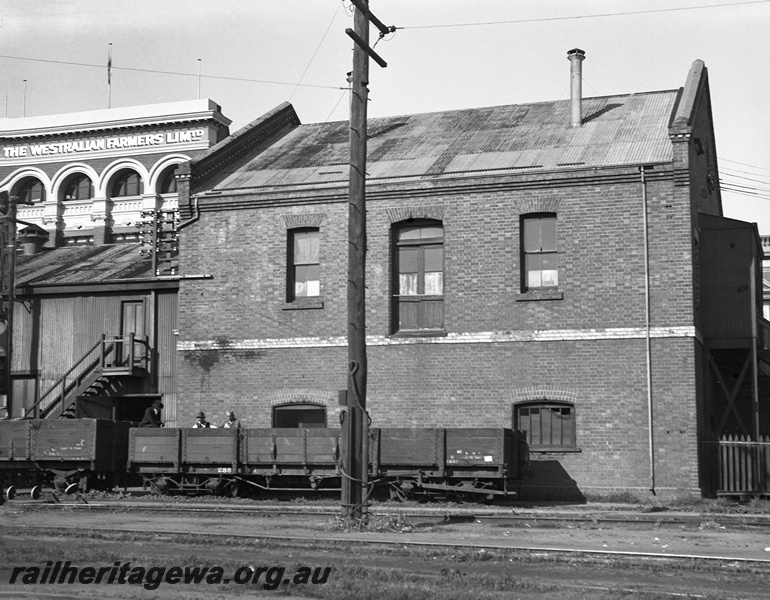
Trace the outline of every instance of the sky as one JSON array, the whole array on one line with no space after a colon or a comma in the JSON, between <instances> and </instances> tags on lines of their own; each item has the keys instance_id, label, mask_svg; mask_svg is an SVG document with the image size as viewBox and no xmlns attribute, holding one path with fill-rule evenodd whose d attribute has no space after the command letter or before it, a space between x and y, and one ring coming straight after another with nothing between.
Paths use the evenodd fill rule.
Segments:
<instances>
[{"instance_id":1,"label":"sky","mask_svg":"<svg viewBox=\"0 0 770 600\"><path fill-rule=\"evenodd\" d=\"M370 41L388 65L384 69L371 62L369 117L374 117L565 99L569 98L569 49L584 49L583 94L588 97L682 88L694 59L702 59L708 69L725 216L757 223L761 234L770 236L770 75L767 37L770 30L770 0L370 0L370 10L384 23L398 28L382 39L373 27ZM0 0L0 101L4 100L3 116L16 118L211 97L232 121L232 133L286 100L292 103L302 123L347 120L346 74L352 69L352 41L344 32L353 26L351 1L345 0ZM111 86L107 85L107 58L112 53Z\"/></svg>"}]
</instances>

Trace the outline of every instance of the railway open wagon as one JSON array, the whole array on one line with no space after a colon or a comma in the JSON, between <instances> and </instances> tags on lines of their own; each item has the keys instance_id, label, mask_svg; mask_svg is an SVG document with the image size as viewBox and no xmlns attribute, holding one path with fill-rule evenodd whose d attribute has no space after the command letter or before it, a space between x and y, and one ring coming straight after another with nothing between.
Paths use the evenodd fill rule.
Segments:
<instances>
[{"instance_id":1,"label":"railway open wagon","mask_svg":"<svg viewBox=\"0 0 770 600\"><path fill-rule=\"evenodd\" d=\"M241 456L247 476L238 479L243 483L263 489L277 489L285 491L308 489L331 491L339 491L340 472L339 467L341 436L341 430L329 428L275 428L271 429L244 429L244 443Z\"/></svg>"},{"instance_id":2,"label":"railway open wagon","mask_svg":"<svg viewBox=\"0 0 770 600\"><path fill-rule=\"evenodd\" d=\"M131 429L129 444L128 471L142 475L145 485L161 492L194 494L209 491L237 495L249 487L255 490L267 490L277 488L284 491L329 488L329 480L339 479L338 463L340 430L328 429L173 429ZM339 489L338 481L332 484L332 489Z\"/></svg>"},{"instance_id":3,"label":"railway open wagon","mask_svg":"<svg viewBox=\"0 0 770 600\"><path fill-rule=\"evenodd\" d=\"M238 430L228 429L132 428L129 436L128 471L142 475L145 485L159 492L196 493L218 491L232 476L241 472L239 457L240 436Z\"/></svg>"},{"instance_id":4,"label":"railway open wagon","mask_svg":"<svg viewBox=\"0 0 770 600\"><path fill-rule=\"evenodd\" d=\"M125 471L130 423L98 419L72 419L38 420L23 419L0 421L0 488L6 491L6 496L10 496L9 488L26 488L39 489L43 486L50 486L59 490L76 489L85 492L92 488L106 489L122 483Z\"/></svg>"},{"instance_id":5,"label":"railway open wagon","mask_svg":"<svg viewBox=\"0 0 770 600\"><path fill-rule=\"evenodd\" d=\"M210 491L237 495L249 491L272 490L290 492L307 490L338 491L341 484L341 430L328 428L288 429L132 429L129 438L128 471L142 475L146 485L160 492L195 494ZM371 486L387 487L394 498L407 498L415 496L468 496L483 500L515 495L522 465L527 457L523 433L501 428L475 429L374 429L370 430L369 461L369 482Z\"/></svg>"},{"instance_id":6,"label":"railway open wagon","mask_svg":"<svg viewBox=\"0 0 770 600\"><path fill-rule=\"evenodd\" d=\"M392 497L405 498L416 496L464 496L477 499L491 500L497 497L514 496L527 458L525 437L522 432L503 428L430 428L424 429L384 428L371 430L370 460L372 473L370 479L387 481Z\"/></svg>"}]
</instances>

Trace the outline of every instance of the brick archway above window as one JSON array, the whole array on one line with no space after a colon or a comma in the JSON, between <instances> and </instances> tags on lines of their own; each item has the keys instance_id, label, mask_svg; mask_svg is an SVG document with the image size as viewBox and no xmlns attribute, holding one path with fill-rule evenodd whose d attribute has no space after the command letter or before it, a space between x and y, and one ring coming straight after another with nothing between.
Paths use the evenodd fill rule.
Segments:
<instances>
[{"instance_id":1,"label":"brick archway above window","mask_svg":"<svg viewBox=\"0 0 770 600\"><path fill-rule=\"evenodd\" d=\"M321 390L297 388L274 391L268 394L267 397L271 406L276 406L290 404L315 404L330 407L335 407L338 403L338 393L327 390Z\"/></svg>"},{"instance_id":2,"label":"brick archway above window","mask_svg":"<svg viewBox=\"0 0 770 600\"><path fill-rule=\"evenodd\" d=\"M284 222L287 229L312 228L319 228L324 218L324 213L301 213L299 214L289 214L283 215Z\"/></svg>"},{"instance_id":3,"label":"brick archway above window","mask_svg":"<svg viewBox=\"0 0 770 600\"><path fill-rule=\"evenodd\" d=\"M514 209L521 215L532 213L558 213L561 202L561 198L549 198L514 199L513 204Z\"/></svg>"},{"instance_id":4,"label":"brick archway above window","mask_svg":"<svg viewBox=\"0 0 770 600\"><path fill-rule=\"evenodd\" d=\"M391 223L396 223L412 219L431 219L439 221L443 221L446 210L446 206L442 205L413 205L396 208L388 209L388 215Z\"/></svg>"},{"instance_id":5,"label":"brick archway above window","mask_svg":"<svg viewBox=\"0 0 770 600\"><path fill-rule=\"evenodd\" d=\"M513 389L511 396L514 404L529 402L546 401L576 403L578 399L578 391L571 389L552 386L532 386L530 387Z\"/></svg>"}]
</instances>

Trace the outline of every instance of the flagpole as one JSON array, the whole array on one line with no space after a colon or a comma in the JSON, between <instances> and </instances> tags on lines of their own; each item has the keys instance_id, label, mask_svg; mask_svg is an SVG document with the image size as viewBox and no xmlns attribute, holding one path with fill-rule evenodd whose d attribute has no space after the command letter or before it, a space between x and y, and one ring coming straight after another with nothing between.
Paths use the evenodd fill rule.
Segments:
<instances>
[{"instance_id":1,"label":"flagpole","mask_svg":"<svg viewBox=\"0 0 770 600\"><path fill-rule=\"evenodd\" d=\"M112 43L109 43L108 48L107 74L108 92L108 108L111 108L111 80L112 58Z\"/></svg>"}]
</instances>

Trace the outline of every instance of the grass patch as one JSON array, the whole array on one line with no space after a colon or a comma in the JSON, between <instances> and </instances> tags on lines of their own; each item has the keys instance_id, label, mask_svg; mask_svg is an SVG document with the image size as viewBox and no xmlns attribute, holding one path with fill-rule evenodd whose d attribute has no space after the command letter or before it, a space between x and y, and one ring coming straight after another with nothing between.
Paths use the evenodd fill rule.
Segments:
<instances>
[{"instance_id":1,"label":"grass patch","mask_svg":"<svg viewBox=\"0 0 770 600\"><path fill-rule=\"evenodd\" d=\"M363 518L356 518L336 516L328 522L326 529L331 531L350 532L385 532L406 533L415 531L416 527L403 514L389 515L370 515Z\"/></svg>"},{"instance_id":2,"label":"grass patch","mask_svg":"<svg viewBox=\"0 0 770 600\"><path fill-rule=\"evenodd\" d=\"M617 491L602 493L586 493L586 501L595 504L614 504L625 505L622 509L631 508L645 513L665 511L705 513L734 514L770 514L770 500L762 498L755 498L748 502L741 502L728 498L719 498L713 499L696 497L689 494L673 495L660 498L645 496L626 491Z\"/></svg>"}]
</instances>

